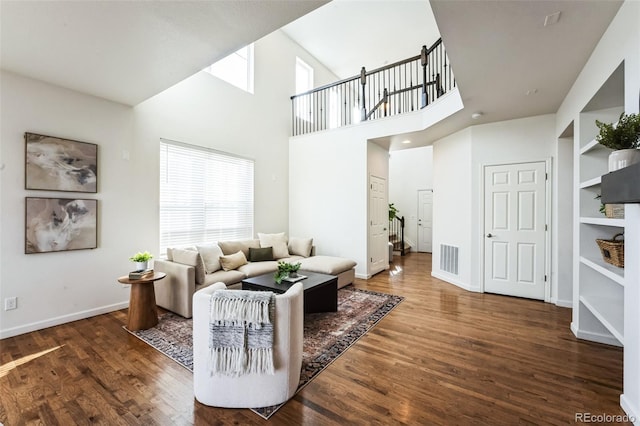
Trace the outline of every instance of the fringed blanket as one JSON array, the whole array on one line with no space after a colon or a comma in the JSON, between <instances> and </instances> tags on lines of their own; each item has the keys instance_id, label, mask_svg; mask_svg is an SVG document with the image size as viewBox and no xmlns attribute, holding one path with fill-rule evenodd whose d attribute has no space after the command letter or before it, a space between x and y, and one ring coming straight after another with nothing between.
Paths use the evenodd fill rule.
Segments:
<instances>
[{"instance_id":1,"label":"fringed blanket","mask_svg":"<svg viewBox=\"0 0 640 426\"><path fill-rule=\"evenodd\" d=\"M235 376L253 373L262 374L274 374L273 355L273 321L275 305L275 295L271 292L236 290L218 290L213 293L210 300L210 336L209 340L210 356L210 362L209 369L211 374Z\"/></svg>"}]
</instances>

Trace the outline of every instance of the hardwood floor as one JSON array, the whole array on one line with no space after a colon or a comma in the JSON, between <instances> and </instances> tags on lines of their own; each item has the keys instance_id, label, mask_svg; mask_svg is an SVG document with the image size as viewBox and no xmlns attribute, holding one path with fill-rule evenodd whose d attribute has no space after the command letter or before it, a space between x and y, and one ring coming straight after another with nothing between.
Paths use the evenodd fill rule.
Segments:
<instances>
[{"instance_id":1,"label":"hardwood floor","mask_svg":"<svg viewBox=\"0 0 640 426\"><path fill-rule=\"evenodd\" d=\"M425 424L464 425L562 424L575 423L576 413L624 415L618 403L622 387L622 349L577 340L570 331L571 310L540 302L502 296L466 292L430 276L431 256L413 253L402 258L397 255L391 269L367 281L357 280L356 287L401 295L406 299L376 326L269 419L270 424ZM123 330L127 317L124 310L7 339L0 341L0 421L6 425L41 424L49 425L90 424L166 425L265 424L264 420L248 410L210 408L194 401L191 373Z\"/></svg>"}]
</instances>

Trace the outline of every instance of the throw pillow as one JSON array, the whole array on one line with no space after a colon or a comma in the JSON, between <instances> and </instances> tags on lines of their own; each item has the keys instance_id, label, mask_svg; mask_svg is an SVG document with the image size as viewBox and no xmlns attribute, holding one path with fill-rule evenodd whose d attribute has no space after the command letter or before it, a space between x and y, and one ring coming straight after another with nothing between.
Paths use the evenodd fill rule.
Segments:
<instances>
[{"instance_id":1,"label":"throw pillow","mask_svg":"<svg viewBox=\"0 0 640 426\"><path fill-rule=\"evenodd\" d=\"M242 251L235 252L237 253L219 257L220 263L222 267L225 271L234 270L243 265L248 264L246 257Z\"/></svg>"},{"instance_id":2,"label":"throw pillow","mask_svg":"<svg viewBox=\"0 0 640 426\"><path fill-rule=\"evenodd\" d=\"M287 243L287 238L284 232L283 233L271 234L266 234L258 233L258 237L260 241L260 247L272 247L274 259L279 259L289 257L289 253Z\"/></svg>"},{"instance_id":3,"label":"throw pillow","mask_svg":"<svg viewBox=\"0 0 640 426\"><path fill-rule=\"evenodd\" d=\"M222 251L224 255L228 255L233 254L238 252L236 251L241 251L246 255L244 256L248 258L249 248L253 247L256 248L260 248L260 241L256 239L252 239L250 240L242 240L222 241L218 241L218 244Z\"/></svg>"},{"instance_id":4,"label":"throw pillow","mask_svg":"<svg viewBox=\"0 0 640 426\"><path fill-rule=\"evenodd\" d=\"M212 244L202 245L196 246L197 250L200 254L203 260L204 264L205 272L208 274L212 273L221 269L219 258L223 253L217 243Z\"/></svg>"},{"instance_id":5,"label":"throw pillow","mask_svg":"<svg viewBox=\"0 0 640 426\"><path fill-rule=\"evenodd\" d=\"M249 248L249 254L248 261L253 262L270 261L274 260L272 247L266 247L262 248Z\"/></svg>"},{"instance_id":6,"label":"throw pillow","mask_svg":"<svg viewBox=\"0 0 640 426\"><path fill-rule=\"evenodd\" d=\"M205 274L203 262L201 257L199 253L195 250L175 249L175 247L172 251L173 262L195 267L195 280L197 284L203 284L205 280Z\"/></svg>"},{"instance_id":7,"label":"throw pillow","mask_svg":"<svg viewBox=\"0 0 640 426\"><path fill-rule=\"evenodd\" d=\"M309 257L311 254L313 243L313 238L302 238L292 237L289 239L288 250L291 255L297 255L305 257Z\"/></svg>"}]
</instances>

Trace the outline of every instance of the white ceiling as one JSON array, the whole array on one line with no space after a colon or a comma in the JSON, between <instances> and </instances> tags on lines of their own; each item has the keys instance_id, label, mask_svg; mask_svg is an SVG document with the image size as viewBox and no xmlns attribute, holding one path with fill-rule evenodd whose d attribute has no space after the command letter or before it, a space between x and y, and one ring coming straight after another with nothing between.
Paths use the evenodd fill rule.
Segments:
<instances>
[{"instance_id":1,"label":"white ceiling","mask_svg":"<svg viewBox=\"0 0 640 426\"><path fill-rule=\"evenodd\" d=\"M179 82L241 47L264 36L327 2L327 0L283 1L246 0L242 1L155 0L149 1L48 1L0 0L0 64L3 69L71 89L129 105L135 105Z\"/></svg>"},{"instance_id":2,"label":"white ceiling","mask_svg":"<svg viewBox=\"0 0 640 426\"><path fill-rule=\"evenodd\" d=\"M431 5L450 59L464 105L464 109L426 131L389 138L388 144L394 149L427 145L444 136L471 125L553 113L557 111L597 43L622 4L622 0L549 0L543 1L431 0ZM559 23L544 27L545 16L561 11ZM482 112L483 116L477 120L470 118L473 112ZM407 146L399 142L408 138L415 142Z\"/></svg>"},{"instance_id":3,"label":"white ceiling","mask_svg":"<svg viewBox=\"0 0 640 426\"><path fill-rule=\"evenodd\" d=\"M360 74L361 66L370 70L420 54L421 45L430 46L440 37L434 17L428 0L334 0L329 3L283 27L283 31L342 79Z\"/></svg>"},{"instance_id":4,"label":"white ceiling","mask_svg":"<svg viewBox=\"0 0 640 426\"><path fill-rule=\"evenodd\" d=\"M130 105L134 105L164 90L249 42L254 41L316 8L315 12L287 26L284 30L320 61L326 64L340 77L356 75L362 65L370 69L418 54L421 44L431 44L438 36L431 9L449 55L465 107L462 111L424 131L387 139L385 143L393 149L421 146L470 125L556 112L587 59L621 4L623 0L431 0L430 4L425 1L383 0L336 0L323 6L327 0L173 1L45 1L0 0L0 65L4 69L75 90ZM561 11L559 23L548 27L543 26L545 15ZM470 115L479 110L484 114L480 120L472 120ZM409 145L398 144L408 138L415 142Z\"/></svg>"}]
</instances>

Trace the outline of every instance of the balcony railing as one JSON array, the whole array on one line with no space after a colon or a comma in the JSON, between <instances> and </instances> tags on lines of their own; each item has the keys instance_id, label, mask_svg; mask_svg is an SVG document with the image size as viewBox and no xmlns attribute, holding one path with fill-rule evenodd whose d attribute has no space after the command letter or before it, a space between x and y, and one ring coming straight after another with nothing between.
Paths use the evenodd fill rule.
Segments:
<instances>
[{"instance_id":1,"label":"balcony railing","mask_svg":"<svg viewBox=\"0 0 640 426\"><path fill-rule=\"evenodd\" d=\"M294 136L345 126L361 122L410 112L425 107L435 100L455 87L456 83L441 38L430 47L423 46L419 55L368 72L363 67L358 75L299 94L292 96L292 132Z\"/></svg>"}]
</instances>

